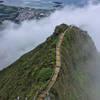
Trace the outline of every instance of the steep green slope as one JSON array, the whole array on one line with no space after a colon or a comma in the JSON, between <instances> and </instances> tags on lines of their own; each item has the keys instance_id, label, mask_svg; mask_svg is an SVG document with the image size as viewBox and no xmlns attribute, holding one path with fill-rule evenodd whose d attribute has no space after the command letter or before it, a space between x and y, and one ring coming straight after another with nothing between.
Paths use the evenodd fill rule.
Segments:
<instances>
[{"instance_id":1,"label":"steep green slope","mask_svg":"<svg viewBox=\"0 0 100 100\"><path fill-rule=\"evenodd\" d=\"M56 45L58 41L58 36L68 28L69 28L69 30L65 33L62 44L61 45L61 52L60 50L61 56L61 67L59 75L56 82L52 88L50 92L50 95L51 99L49 100L91 100L92 90L91 92L91 87L94 81L94 77L96 77L92 74L92 70L93 70L96 63L94 59L95 57L98 53L92 40L89 36L86 31L82 31L82 30L74 26L70 29L69 26L68 26L64 24L61 25L56 27L56 28L52 36L49 37L45 42L41 44L33 50L28 53L24 55L18 60L14 63L0 72L0 100L13 100L19 96L21 100L25 100L25 97L28 97L28 100L32 100L38 90L42 87L42 88L46 86L54 71L56 64Z\"/></svg>"},{"instance_id":2,"label":"steep green slope","mask_svg":"<svg viewBox=\"0 0 100 100\"><path fill-rule=\"evenodd\" d=\"M56 45L58 37L58 35L64 31L68 26L64 24L61 25L56 27L56 28L53 35L48 38L45 42L41 44L33 50L28 53L24 55L18 60L14 63L8 67L1 71L0 72L0 100L13 100L19 96L21 100L25 100L25 97L28 97L29 100L32 100L37 91L38 90L42 87L44 87L52 75L53 74L56 63Z\"/></svg>"},{"instance_id":3,"label":"steep green slope","mask_svg":"<svg viewBox=\"0 0 100 100\"><path fill-rule=\"evenodd\" d=\"M62 66L60 71L59 76L56 82L51 91L51 100L91 100L91 97L92 93L91 89L92 83L95 81L92 78L94 77L92 73L91 75L91 71L92 69L96 64L95 60L93 60L95 56L97 53L95 46L92 40L88 35L87 32L83 31L80 29L74 26L72 29L65 33L65 35L63 39L63 42L61 46L61 58Z\"/></svg>"}]
</instances>

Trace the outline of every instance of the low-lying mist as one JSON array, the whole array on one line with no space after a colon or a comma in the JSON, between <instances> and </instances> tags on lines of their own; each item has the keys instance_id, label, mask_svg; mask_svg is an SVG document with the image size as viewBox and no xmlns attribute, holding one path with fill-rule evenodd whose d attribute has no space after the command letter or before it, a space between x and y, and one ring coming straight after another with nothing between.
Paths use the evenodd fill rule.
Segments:
<instances>
[{"instance_id":1,"label":"low-lying mist","mask_svg":"<svg viewBox=\"0 0 100 100\"><path fill-rule=\"evenodd\" d=\"M54 28L45 21L39 21L41 22L33 21L26 21L24 22L20 25L18 25L8 21L7 21L2 24L4 24L3 27L5 26L6 28L2 31L0 33L0 69L4 68L5 67L13 62L17 59L23 54L27 52L35 47L42 42L53 32Z\"/></svg>"},{"instance_id":2,"label":"low-lying mist","mask_svg":"<svg viewBox=\"0 0 100 100\"><path fill-rule=\"evenodd\" d=\"M15 24L11 22L7 21L4 22L3 25L5 28L1 31L0 32L0 69L2 69L4 68L13 62L17 59L23 54L36 47L37 45L46 40L46 38L52 34L55 28L55 26L60 24L65 23L69 25L72 24L76 25L83 29L88 31L89 35L91 36L94 41L98 51L100 51L100 13L100 4L95 5L93 4L88 4L88 5L82 8L78 8L73 6L67 6L61 10L57 11L50 16L39 21L34 21L36 20L31 21L27 21L23 22L19 25ZM97 67L95 72L94 69L92 73L97 73L94 75L98 75L96 77L97 79L94 90L96 94L96 95L93 96L93 100L99 100L100 98L99 91L100 93L100 85L99 87L100 81L100 72L99 74L100 68L98 67ZM97 60L98 65L100 65L99 58ZM95 66L94 67L95 69Z\"/></svg>"},{"instance_id":3,"label":"low-lying mist","mask_svg":"<svg viewBox=\"0 0 100 100\"><path fill-rule=\"evenodd\" d=\"M34 21L36 20L31 21L27 21L23 22L22 23L21 25L17 25L13 23L8 21L4 22L5 29L1 31L0 32L0 69L4 68L5 67L10 64L23 54L28 51L32 49L42 42L50 35L53 33L55 26L61 24L61 23L72 24L76 25L88 31L90 35L94 41L98 50L100 51L100 43L99 45L100 39L100 33L99 35L100 29L99 27L100 23L100 4L97 5L91 4L88 5L82 8L78 8L73 6L67 6L61 10L57 11L54 13L49 17L43 19L39 21Z\"/></svg>"}]
</instances>

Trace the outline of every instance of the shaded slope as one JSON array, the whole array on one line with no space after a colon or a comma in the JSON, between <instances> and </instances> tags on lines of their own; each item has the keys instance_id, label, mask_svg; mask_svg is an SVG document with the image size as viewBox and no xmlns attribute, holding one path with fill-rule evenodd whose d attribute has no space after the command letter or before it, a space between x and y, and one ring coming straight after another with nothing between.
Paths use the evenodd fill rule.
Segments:
<instances>
[{"instance_id":1,"label":"shaded slope","mask_svg":"<svg viewBox=\"0 0 100 100\"><path fill-rule=\"evenodd\" d=\"M24 97L28 97L29 100L33 99L33 98L36 93L36 91L40 89L40 88L45 86L53 73L55 68L56 62L56 45L58 37L59 34L63 32L67 27L67 25L63 24L61 26L57 26L53 35L49 37L46 41L30 52L24 55L18 60L10 66L1 71L0 72L0 100L13 100L19 96L20 96L20 99L23 100L26 98Z\"/></svg>"},{"instance_id":2,"label":"shaded slope","mask_svg":"<svg viewBox=\"0 0 100 100\"><path fill-rule=\"evenodd\" d=\"M94 66L96 65L96 61L92 62L94 58L94 57L97 53L95 46L92 40L88 35L87 32L83 31L78 28L74 26L72 29L65 33L63 41L61 47L61 69L59 75L55 84L51 90L51 95L50 93L51 99L52 100L91 100L92 90L91 92L91 87L94 81L94 76L91 71Z\"/></svg>"}]
</instances>

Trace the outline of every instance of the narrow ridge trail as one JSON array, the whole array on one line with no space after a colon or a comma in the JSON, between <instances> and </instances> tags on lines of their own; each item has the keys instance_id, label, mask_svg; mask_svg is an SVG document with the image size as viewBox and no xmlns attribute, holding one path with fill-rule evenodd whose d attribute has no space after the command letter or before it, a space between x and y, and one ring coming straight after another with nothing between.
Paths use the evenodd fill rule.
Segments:
<instances>
[{"instance_id":1,"label":"narrow ridge trail","mask_svg":"<svg viewBox=\"0 0 100 100\"><path fill-rule=\"evenodd\" d=\"M45 97L49 91L56 81L57 78L60 71L61 66L61 62L60 49L64 35L67 31L73 27L73 25L72 25L64 31L59 37L59 39L58 43L56 47L56 67L53 75L50 81L44 90L37 96L37 100L44 100Z\"/></svg>"}]
</instances>

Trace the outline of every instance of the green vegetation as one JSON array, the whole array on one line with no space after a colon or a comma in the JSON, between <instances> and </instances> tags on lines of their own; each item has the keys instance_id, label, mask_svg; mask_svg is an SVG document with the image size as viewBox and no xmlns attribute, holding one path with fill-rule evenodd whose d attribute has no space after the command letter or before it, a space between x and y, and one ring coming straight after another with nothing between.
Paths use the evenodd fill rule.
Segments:
<instances>
[{"instance_id":1,"label":"green vegetation","mask_svg":"<svg viewBox=\"0 0 100 100\"><path fill-rule=\"evenodd\" d=\"M44 89L49 81L50 77L51 78L55 68L56 62L56 45L58 41L58 36L68 28L69 30L65 33L61 47L61 65L62 63L61 69L56 82L52 88L50 92L51 96L51 100L91 100L90 98L90 94L92 94L90 89L93 82L91 79L91 73L88 72L88 66L89 66L93 67L87 62L92 62L93 60L94 54L98 54L97 53L96 49L92 40L88 35L87 32L83 31L75 26L71 29L67 25L63 24L61 25L56 27L56 28L54 32L45 42L41 44L33 50L28 53L24 55L18 60L17 61L0 72L0 100L13 100L18 96L22 97L19 99L24 100L25 100L25 97L28 97L28 100L32 100L37 91L41 88ZM94 68L95 64L94 62L93 66Z\"/></svg>"},{"instance_id":2,"label":"green vegetation","mask_svg":"<svg viewBox=\"0 0 100 100\"><path fill-rule=\"evenodd\" d=\"M53 70L50 68L42 68L40 71L38 76L37 79L38 82L45 82L49 80L52 74Z\"/></svg>"},{"instance_id":3,"label":"green vegetation","mask_svg":"<svg viewBox=\"0 0 100 100\"><path fill-rule=\"evenodd\" d=\"M17 17L18 13L18 8L17 7L13 7L2 5L0 5L0 23L1 25L4 20L9 20L13 21L17 23L18 21L14 19Z\"/></svg>"},{"instance_id":4,"label":"green vegetation","mask_svg":"<svg viewBox=\"0 0 100 100\"><path fill-rule=\"evenodd\" d=\"M13 100L18 96L22 97L19 99L24 100L25 100L25 97L28 97L28 100L32 100L37 91L38 90L42 87L44 87L48 82L52 75L53 74L56 63L56 46L59 34L63 32L67 27L66 25L62 24L62 25L57 27L54 32L54 34L48 38L47 39L46 41L35 48L35 49L24 55L19 59L11 65L4 69L5 70L0 71L0 100ZM63 26L64 29L61 31L56 31L58 30L57 28Z\"/></svg>"},{"instance_id":5,"label":"green vegetation","mask_svg":"<svg viewBox=\"0 0 100 100\"><path fill-rule=\"evenodd\" d=\"M15 12L19 9L15 7L3 6L5 5L0 5L0 13L3 14L10 14Z\"/></svg>"},{"instance_id":6,"label":"green vegetation","mask_svg":"<svg viewBox=\"0 0 100 100\"><path fill-rule=\"evenodd\" d=\"M5 12L9 12L15 10L12 8L8 8L4 9Z\"/></svg>"},{"instance_id":7,"label":"green vegetation","mask_svg":"<svg viewBox=\"0 0 100 100\"><path fill-rule=\"evenodd\" d=\"M61 25L56 27L55 30L54 34L58 36L58 35L66 30L66 28L70 27L65 24L63 24Z\"/></svg>"},{"instance_id":8,"label":"green vegetation","mask_svg":"<svg viewBox=\"0 0 100 100\"><path fill-rule=\"evenodd\" d=\"M90 94L92 94L90 89L91 87L91 83L93 83L91 79L92 76L90 74L87 70L90 65L87 63L93 60L91 59L95 56L93 54L97 52L93 42L91 38L88 36L87 32L83 31L80 29L74 26L71 30L69 27L69 30L65 33L61 47L61 57L62 67L57 80L51 91L51 94L55 96L57 100L91 100L90 98ZM52 95L52 100L55 100L55 97L54 99Z\"/></svg>"}]
</instances>

